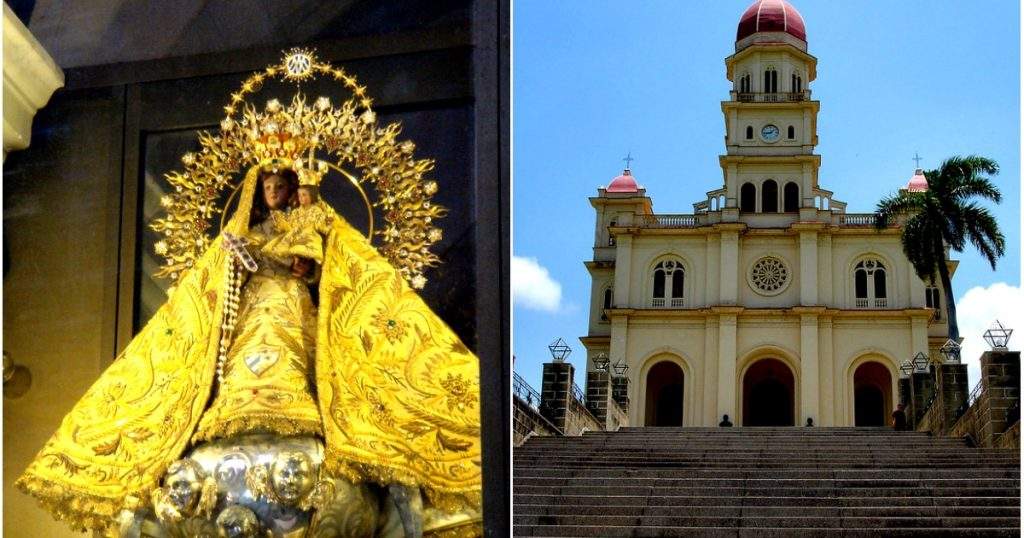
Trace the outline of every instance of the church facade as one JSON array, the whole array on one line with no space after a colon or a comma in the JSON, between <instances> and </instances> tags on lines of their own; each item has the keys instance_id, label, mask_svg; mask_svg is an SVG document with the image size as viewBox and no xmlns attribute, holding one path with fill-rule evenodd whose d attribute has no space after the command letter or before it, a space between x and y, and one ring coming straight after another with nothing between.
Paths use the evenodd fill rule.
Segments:
<instances>
[{"instance_id":1,"label":"church facade","mask_svg":"<svg viewBox=\"0 0 1024 538\"><path fill-rule=\"evenodd\" d=\"M725 153L719 157L724 183L693 205L693 214L655 214L652 201L628 168L590 199L596 217L593 258L585 263L592 280L588 334L582 338L591 372L598 356L628 367L628 425L715 426L727 415L735 425L804 425L808 419L821 426L884 425L898 400L899 364L920 352L936 357L947 336L941 291L917 276L902 250L898 226L876 231L873 214L851 214L819 180L820 155L815 154L818 101L813 100L810 85L815 80L817 59L808 53L804 23L798 12L783 0L759 0L744 13L738 26L735 53L724 60L732 90L721 104L725 122ZM905 189L928 188L919 169Z\"/></svg>"}]
</instances>

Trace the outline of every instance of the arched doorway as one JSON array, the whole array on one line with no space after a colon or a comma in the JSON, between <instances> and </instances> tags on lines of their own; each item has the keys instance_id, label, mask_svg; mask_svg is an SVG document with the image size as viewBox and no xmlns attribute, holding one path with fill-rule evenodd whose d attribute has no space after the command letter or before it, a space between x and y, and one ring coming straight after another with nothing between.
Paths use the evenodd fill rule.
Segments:
<instances>
[{"instance_id":1,"label":"arched doorway","mask_svg":"<svg viewBox=\"0 0 1024 538\"><path fill-rule=\"evenodd\" d=\"M794 426L794 377L788 366L779 359L761 359L748 368L743 378L743 426Z\"/></svg>"},{"instance_id":2,"label":"arched doorway","mask_svg":"<svg viewBox=\"0 0 1024 538\"><path fill-rule=\"evenodd\" d=\"M882 363L871 361L862 364L856 368L853 378L854 390L854 426L876 427L887 425L887 419L892 411L892 379L889 371Z\"/></svg>"},{"instance_id":3,"label":"arched doorway","mask_svg":"<svg viewBox=\"0 0 1024 538\"><path fill-rule=\"evenodd\" d=\"M683 398L684 376L682 368L676 363L669 361L662 361L654 365L648 372L646 382L645 425L650 426L682 426L683 410Z\"/></svg>"}]
</instances>

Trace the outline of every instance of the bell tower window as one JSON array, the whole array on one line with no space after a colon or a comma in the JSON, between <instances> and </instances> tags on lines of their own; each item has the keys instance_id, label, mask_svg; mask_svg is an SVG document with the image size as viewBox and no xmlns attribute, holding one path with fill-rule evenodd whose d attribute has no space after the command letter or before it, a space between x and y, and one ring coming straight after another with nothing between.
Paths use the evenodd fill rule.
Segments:
<instances>
[{"instance_id":1,"label":"bell tower window","mask_svg":"<svg viewBox=\"0 0 1024 538\"><path fill-rule=\"evenodd\" d=\"M753 130L752 126L746 126L745 136L747 140L752 140L753 138Z\"/></svg>"},{"instance_id":2,"label":"bell tower window","mask_svg":"<svg viewBox=\"0 0 1024 538\"><path fill-rule=\"evenodd\" d=\"M774 67L768 67L764 73L764 93L777 93L778 89L778 74Z\"/></svg>"},{"instance_id":3,"label":"bell tower window","mask_svg":"<svg viewBox=\"0 0 1024 538\"><path fill-rule=\"evenodd\" d=\"M787 139L791 140L795 139L795 130L794 126L788 126L787 133Z\"/></svg>"},{"instance_id":4,"label":"bell tower window","mask_svg":"<svg viewBox=\"0 0 1024 538\"><path fill-rule=\"evenodd\" d=\"M787 182L784 188L783 197L784 212L795 212L799 211L799 188L795 182Z\"/></svg>"},{"instance_id":5,"label":"bell tower window","mask_svg":"<svg viewBox=\"0 0 1024 538\"><path fill-rule=\"evenodd\" d=\"M778 212L778 184L773 180L766 180L762 185L762 196L761 211L764 213L774 213Z\"/></svg>"},{"instance_id":6,"label":"bell tower window","mask_svg":"<svg viewBox=\"0 0 1024 538\"><path fill-rule=\"evenodd\" d=\"M750 183L744 183L740 190L740 212L747 212L751 213L756 211L756 189L754 185Z\"/></svg>"},{"instance_id":7,"label":"bell tower window","mask_svg":"<svg viewBox=\"0 0 1024 538\"><path fill-rule=\"evenodd\" d=\"M791 92L798 93L802 92L802 79L800 75L794 73L791 77Z\"/></svg>"}]
</instances>

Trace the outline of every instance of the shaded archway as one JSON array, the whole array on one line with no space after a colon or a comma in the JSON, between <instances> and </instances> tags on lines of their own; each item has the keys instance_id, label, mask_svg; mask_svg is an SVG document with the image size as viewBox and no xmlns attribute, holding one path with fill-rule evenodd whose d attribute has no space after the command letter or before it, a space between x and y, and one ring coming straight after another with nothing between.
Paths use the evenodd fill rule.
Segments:
<instances>
[{"instance_id":1,"label":"shaded archway","mask_svg":"<svg viewBox=\"0 0 1024 538\"><path fill-rule=\"evenodd\" d=\"M787 365L778 359L760 359L750 367L743 377L743 426L794 426L795 385L793 374Z\"/></svg>"},{"instance_id":2,"label":"shaded archway","mask_svg":"<svg viewBox=\"0 0 1024 538\"><path fill-rule=\"evenodd\" d=\"M645 426L682 426L683 418L683 402L684 374L680 366L670 361L662 361L651 367L647 375L646 381Z\"/></svg>"},{"instance_id":3,"label":"shaded archway","mask_svg":"<svg viewBox=\"0 0 1024 538\"><path fill-rule=\"evenodd\" d=\"M887 426L887 419L892 411L892 379L889 370L881 363L872 361L863 363L855 370L853 378L854 390L854 426Z\"/></svg>"}]
</instances>

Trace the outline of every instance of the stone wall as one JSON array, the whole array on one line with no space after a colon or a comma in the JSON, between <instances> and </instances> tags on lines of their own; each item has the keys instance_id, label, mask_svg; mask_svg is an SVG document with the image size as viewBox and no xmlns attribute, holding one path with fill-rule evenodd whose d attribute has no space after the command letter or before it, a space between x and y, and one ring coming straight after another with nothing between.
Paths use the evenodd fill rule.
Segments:
<instances>
[{"instance_id":1,"label":"stone wall","mask_svg":"<svg viewBox=\"0 0 1024 538\"><path fill-rule=\"evenodd\" d=\"M568 412L566 416L565 428L563 429L563 433L568 436L576 436L580 435L586 431L601 431L605 429L605 425L596 418L587 408L584 404L575 398L570 397L567 407Z\"/></svg>"},{"instance_id":2,"label":"stone wall","mask_svg":"<svg viewBox=\"0 0 1024 538\"><path fill-rule=\"evenodd\" d=\"M555 436L562 435L560 431L546 419L535 409L518 397L513 397L513 445L517 447L521 445L530 436Z\"/></svg>"},{"instance_id":3,"label":"stone wall","mask_svg":"<svg viewBox=\"0 0 1024 538\"><path fill-rule=\"evenodd\" d=\"M981 377L978 397L950 429L948 435L954 437L969 436L974 443L981 447L997 447L1008 448L1019 447L1020 365L1020 352L998 351L990 351L981 356Z\"/></svg>"},{"instance_id":4,"label":"stone wall","mask_svg":"<svg viewBox=\"0 0 1024 538\"><path fill-rule=\"evenodd\" d=\"M622 426L629 426L627 411L619 406L618 402L613 402L608 411L608 417L606 423L606 429L609 431L616 431Z\"/></svg>"}]
</instances>

